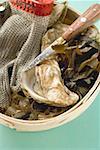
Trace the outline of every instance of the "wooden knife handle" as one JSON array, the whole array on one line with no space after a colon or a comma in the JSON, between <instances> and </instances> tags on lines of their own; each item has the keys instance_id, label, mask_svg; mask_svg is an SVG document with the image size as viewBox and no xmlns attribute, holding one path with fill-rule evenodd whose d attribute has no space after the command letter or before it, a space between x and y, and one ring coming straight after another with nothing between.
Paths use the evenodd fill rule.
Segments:
<instances>
[{"instance_id":1,"label":"wooden knife handle","mask_svg":"<svg viewBox=\"0 0 100 150\"><path fill-rule=\"evenodd\" d=\"M93 5L88 9L81 15L80 16L79 18L74 21L74 23L72 23L65 33L62 35L63 38L68 41L73 38L78 34L84 30L86 28L92 25L93 23L94 22L99 19L100 19L100 4L95 4Z\"/></svg>"}]
</instances>

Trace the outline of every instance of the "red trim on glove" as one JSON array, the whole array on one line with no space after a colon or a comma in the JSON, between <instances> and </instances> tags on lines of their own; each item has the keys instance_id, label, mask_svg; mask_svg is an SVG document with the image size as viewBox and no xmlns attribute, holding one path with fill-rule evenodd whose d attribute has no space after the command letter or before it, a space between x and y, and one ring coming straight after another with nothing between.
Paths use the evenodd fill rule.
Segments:
<instances>
[{"instance_id":1,"label":"red trim on glove","mask_svg":"<svg viewBox=\"0 0 100 150\"><path fill-rule=\"evenodd\" d=\"M19 10L21 9L21 10L31 13L33 13L39 16L46 16L51 14L53 8L53 4L54 0L9 0L14 7Z\"/></svg>"}]
</instances>

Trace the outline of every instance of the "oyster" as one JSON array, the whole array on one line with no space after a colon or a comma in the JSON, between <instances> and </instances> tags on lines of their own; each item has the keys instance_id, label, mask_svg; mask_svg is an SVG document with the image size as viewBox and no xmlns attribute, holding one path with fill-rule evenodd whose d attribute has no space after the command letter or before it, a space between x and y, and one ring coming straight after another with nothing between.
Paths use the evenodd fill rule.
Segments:
<instances>
[{"instance_id":1,"label":"oyster","mask_svg":"<svg viewBox=\"0 0 100 150\"><path fill-rule=\"evenodd\" d=\"M40 103L45 103L54 106L58 106L63 107L75 104L78 100L79 99L78 95L72 92L66 87L64 86L63 81L61 77L61 72L58 64L56 60L55 59L51 59L43 62L43 63L28 71L27 72L26 74L24 71L23 75L22 82L23 87L26 89L33 99ZM27 78L28 80L25 79ZM32 80L33 77L33 82Z\"/></svg>"},{"instance_id":2,"label":"oyster","mask_svg":"<svg viewBox=\"0 0 100 150\"><path fill-rule=\"evenodd\" d=\"M74 93L68 90L68 88L64 86L61 76L61 72L58 64L56 60L48 60L44 62L39 66L35 67L35 81L36 81L34 86L33 88L35 92L44 98L44 102L42 99L42 102L57 106L68 106L76 103L78 99L78 98L77 94Z\"/></svg>"}]
</instances>

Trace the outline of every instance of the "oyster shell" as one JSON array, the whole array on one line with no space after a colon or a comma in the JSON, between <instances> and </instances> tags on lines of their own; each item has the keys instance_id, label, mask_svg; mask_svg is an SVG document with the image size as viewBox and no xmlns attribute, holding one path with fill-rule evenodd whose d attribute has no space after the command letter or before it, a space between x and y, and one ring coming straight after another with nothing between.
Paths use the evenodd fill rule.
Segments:
<instances>
[{"instance_id":1,"label":"oyster shell","mask_svg":"<svg viewBox=\"0 0 100 150\"><path fill-rule=\"evenodd\" d=\"M45 103L53 106L57 106L64 107L69 106L75 104L78 100L79 99L78 95L73 92L71 92L68 88L64 86L61 76L61 72L58 64L56 60L54 59L50 59L45 61L40 65L28 71L23 73L22 76L22 88L25 88L34 100L35 100L40 103Z\"/></svg>"}]
</instances>

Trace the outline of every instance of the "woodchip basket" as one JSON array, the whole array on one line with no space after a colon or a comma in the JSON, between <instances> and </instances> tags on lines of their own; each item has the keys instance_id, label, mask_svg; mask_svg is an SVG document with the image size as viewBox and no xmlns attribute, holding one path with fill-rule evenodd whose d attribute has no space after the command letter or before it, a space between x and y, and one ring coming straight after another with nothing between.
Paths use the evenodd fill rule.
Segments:
<instances>
[{"instance_id":1,"label":"woodchip basket","mask_svg":"<svg viewBox=\"0 0 100 150\"><path fill-rule=\"evenodd\" d=\"M53 118L49 119L34 121L28 121L12 118L3 114L0 113L0 123L4 125L9 127L10 128L16 129L18 131L41 131L46 130L59 126L68 122L69 122L77 117L87 109L92 103L95 99L95 98L100 91L100 72L99 75L93 86L81 101L79 102L73 107L67 111L60 115ZM79 15L79 13L78 13L72 9L70 8L68 8L68 12L66 18L66 20L67 24L71 24Z\"/></svg>"}]
</instances>

